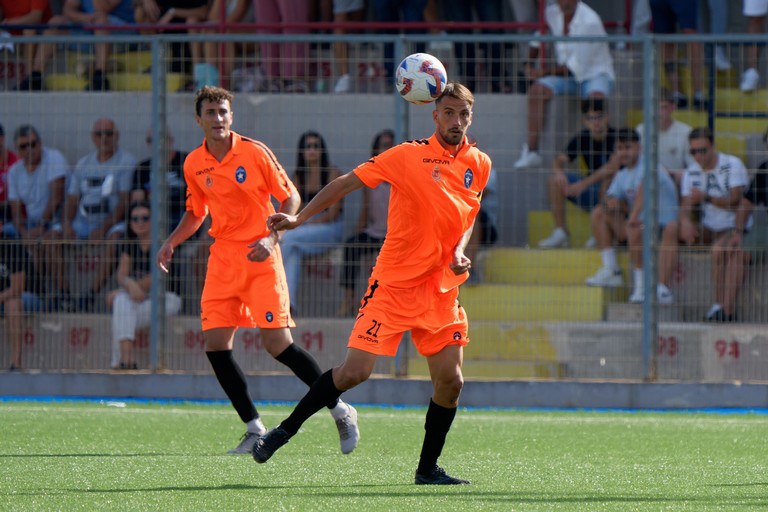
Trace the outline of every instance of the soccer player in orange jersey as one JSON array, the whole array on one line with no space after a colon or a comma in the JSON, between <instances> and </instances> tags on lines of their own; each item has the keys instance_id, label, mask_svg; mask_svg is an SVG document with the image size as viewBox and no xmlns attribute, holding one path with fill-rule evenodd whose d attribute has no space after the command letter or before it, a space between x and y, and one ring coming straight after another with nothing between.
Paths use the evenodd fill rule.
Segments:
<instances>
[{"instance_id":1,"label":"soccer player in orange jersey","mask_svg":"<svg viewBox=\"0 0 768 512\"><path fill-rule=\"evenodd\" d=\"M471 263L464 253L491 169L491 159L467 141L466 132L472 121L473 94L461 84L450 83L435 103L433 114L436 130L430 138L402 143L360 165L352 172L335 179L320 191L298 215L283 211L270 217L269 224L273 230L292 229L355 190L365 186L372 188L385 181L391 184L387 234L361 303L349 341L345 362L322 375L285 421L255 442L252 453L257 462L265 462L298 431L301 425L325 404L369 378L378 356L394 356L403 333L410 330L418 351L427 358L434 389L426 416L425 437L415 477L415 484L467 484L466 480L450 476L436 464L455 415L463 382L462 372L463 348L467 343L468 322L464 311L458 302L458 286L467 279Z\"/></svg>"},{"instance_id":2,"label":"soccer player in orange jersey","mask_svg":"<svg viewBox=\"0 0 768 512\"><path fill-rule=\"evenodd\" d=\"M289 327L295 326L291 317L285 273L278 243L282 233L267 227L267 218L275 213L270 196L280 201L279 211L290 215L297 211L300 201L297 191L274 155L263 143L242 136L231 130L233 115L231 108L232 95L227 90L216 87L204 87L198 91L195 101L196 122L204 132L204 142L187 156L184 165L184 174L187 185L186 213L157 253L157 263L166 273L176 247L196 232L210 212L212 219L210 234L215 240L211 247L201 305L202 327L207 355L218 380L247 429L239 445L229 453L247 454L258 437L266 432L248 391L244 375L232 356L234 334L238 327L260 328L264 346L271 356L288 367L309 386L322 374L313 356L293 343ZM335 397L323 404L330 409L339 430L342 453L349 453L357 446L359 435L356 410Z\"/></svg>"}]
</instances>

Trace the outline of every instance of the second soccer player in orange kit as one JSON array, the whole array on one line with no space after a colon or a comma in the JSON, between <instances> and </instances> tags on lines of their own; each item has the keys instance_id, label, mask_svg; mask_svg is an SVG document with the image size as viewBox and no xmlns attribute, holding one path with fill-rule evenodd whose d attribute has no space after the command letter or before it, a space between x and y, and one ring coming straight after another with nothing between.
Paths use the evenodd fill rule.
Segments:
<instances>
[{"instance_id":1,"label":"second soccer player in orange kit","mask_svg":"<svg viewBox=\"0 0 768 512\"><path fill-rule=\"evenodd\" d=\"M247 429L239 445L229 453L248 454L257 438L266 432L248 391L244 375L232 354L234 334L238 327L260 328L264 346L271 356L288 367L309 386L322 374L313 356L293 343L289 327L295 326L289 312L290 304L279 245L280 231L269 229L266 219L275 212L271 202L271 196L279 200L281 213L292 214L298 210L300 201L297 191L274 155L263 143L242 136L231 130L233 118L231 93L222 88L205 86L198 91L195 101L196 122L204 132L204 143L189 154L184 164L184 174L188 189L185 215L157 253L157 263L166 273L175 248L196 232L210 212L212 220L210 234L213 238L201 302L201 318L207 356L219 382ZM339 431L342 453L349 453L356 447L359 437L356 410L334 396L324 404L330 409Z\"/></svg>"},{"instance_id":2,"label":"second soccer player in orange kit","mask_svg":"<svg viewBox=\"0 0 768 512\"><path fill-rule=\"evenodd\" d=\"M378 356L394 356L404 331L411 331L416 348L427 360L434 388L426 417L424 442L415 476L415 484L468 484L467 480L449 476L437 463L455 415L463 382L462 372L463 348L467 343L468 322L464 311L458 302L458 286L466 280L471 263L464 253L491 169L491 159L467 141L466 132L472 121L473 94L461 84L448 83L444 92L436 101L433 116L436 127L434 135L428 139L411 141L397 145L331 182L314 197L298 215L283 211L270 217L270 225L274 230L292 229L350 193L365 186L372 188L385 181L391 184L387 235L373 271L348 342L348 350L344 363L321 376L285 421L257 440L253 447L253 457L258 462L265 462L298 431L302 424L325 404L369 378Z\"/></svg>"}]
</instances>

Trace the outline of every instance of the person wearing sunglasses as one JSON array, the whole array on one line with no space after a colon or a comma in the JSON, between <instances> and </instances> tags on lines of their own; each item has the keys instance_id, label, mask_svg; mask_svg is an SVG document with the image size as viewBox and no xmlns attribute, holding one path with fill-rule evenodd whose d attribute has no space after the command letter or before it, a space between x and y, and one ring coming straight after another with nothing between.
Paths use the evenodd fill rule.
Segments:
<instances>
[{"instance_id":1,"label":"person wearing sunglasses","mask_svg":"<svg viewBox=\"0 0 768 512\"><path fill-rule=\"evenodd\" d=\"M695 161L684 173L681 184L681 205L679 219L680 239L687 245L700 244L711 245L712 259L712 284L714 288L714 301L704 317L704 321L733 322L737 320L735 306L737 293L744 280L745 267L750 255L743 250L743 235L752 227L751 205L743 195L749 185L749 176L743 163L738 157L717 151L714 142L714 134L709 128L701 127L692 130L689 136L690 153ZM700 221L695 221L693 215L700 212Z\"/></svg>"},{"instance_id":2,"label":"person wearing sunglasses","mask_svg":"<svg viewBox=\"0 0 768 512\"><path fill-rule=\"evenodd\" d=\"M266 429L250 395L244 374L232 355L237 328L259 328L264 349L279 362L287 367L308 386L321 376L320 366L312 355L293 342L290 327L296 327L290 313L290 304L279 242L283 232L267 227L267 218L276 211L271 200L278 201L280 212L296 213L300 200L298 192L272 151L262 142L242 136L231 129L234 115L232 109L233 94L221 87L205 86L197 92L194 104L196 122L204 134L203 143L190 153L183 166L188 189L186 211L179 224L159 249L155 261L162 271L168 272L176 248L199 230L210 213L211 219L210 235L214 240L210 249L201 301L201 324L207 357L221 386L246 427L246 431L237 447L228 452L234 454L248 454L258 436L265 433ZM325 403L335 421L339 434L342 453L350 453L358 444L357 410L340 400L332 399Z\"/></svg>"},{"instance_id":3,"label":"person wearing sunglasses","mask_svg":"<svg viewBox=\"0 0 768 512\"><path fill-rule=\"evenodd\" d=\"M298 314L301 266L305 256L317 256L326 252L343 241L344 228L341 203L338 203L297 229L286 232L280 242L288 285L291 303L292 315ZM293 180L301 199L302 204L306 204L326 185L341 174L339 169L331 164L325 140L318 132L310 130L303 133L299 139L297 151L297 165L293 176Z\"/></svg>"},{"instance_id":4,"label":"person wearing sunglasses","mask_svg":"<svg viewBox=\"0 0 768 512\"><path fill-rule=\"evenodd\" d=\"M137 329L147 328L150 324L152 304L150 298L150 292L153 285L151 277L151 224L150 205L148 201L138 201L130 206L125 240L121 245L118 252L118 266L115 275L119 288L108 293L106 298L107 304L112 310L112 349L111 368L123 370L137 369L137 362L134 347ZM177 314L181 308L182 300L176 293L164 291L165 315L170 316Z\"/></svg>"},{"instance_id":5,"label":"person wearing sunglasses","mask_svg":"<svg viewBox=\"0 0 768 512\"><path fill-rule=\"evenodd\" d=\"M114 268L116 243L99 243L106 241L114 242L122 238L126 230L125 219L134 172L137 162L133 155L119 147L119 133L114 119L100 118L94 122L91 133L91 140L96 149L78 161L68 182L63 221L63 235L66 240L88 240L103 249L95 275L86 294L80 297L78 310L91 311L96 303L95 299Z\"/></svg>"},{"instance_id":6,"label":"person wearing sunglasses","mask_svg":"<svg viewBox=\"0 0 768 512\"><path fill-rule=\"evenodd\" d=\"M64 203L65 183L70 167L64 155L58 150L44 145L41 135L34 126L26 124L18 127L14 133L14 144L20 158L8 171L7 182L12 224L4 225L4 231L9 237L19 238L28 245L41 273L40 279L44 281L51 300L56 302L66 289L64 262L61 244L37 244L41 240L58 240L61 236L61 211Z\"/></svg>"}]
</instances>

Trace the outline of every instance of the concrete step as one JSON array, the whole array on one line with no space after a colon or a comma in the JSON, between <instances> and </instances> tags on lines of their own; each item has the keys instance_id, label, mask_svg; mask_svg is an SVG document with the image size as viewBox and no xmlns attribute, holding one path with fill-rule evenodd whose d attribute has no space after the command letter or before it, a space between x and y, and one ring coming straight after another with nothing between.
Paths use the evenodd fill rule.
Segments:
<instances>
[{"instance_id":1,"label":"concrete step","mask_svg":"<svg viewBox=\"0 0 768 512\"><path fill-rule=\"evenodd\" d=\"M582 286L585 280L599 269L602 263L599 251L587 249L553 249L549 250L512 248L495 248L488 251L482 265L485 282L500 284L532 284ZM618 252L619 263L623 270L626 282L628 275L628 254L623 250Z\"/></svg>"},{"instance_id":2,"label":"concrete step","mask_svg":"<svg viewBox=\"0 0 768 512\"><path fill-rule=\"evenodd\" d=\"M572 247L583 247L592 234L589 214L569 201L566 201L566 223L570 236L570 242ZM535 210L529 212L527 217L528 223L528 245L531 247L538 247L538 243L549 236L555 227L554 220L552 214L549 210Z\"/></svg>"}]
</instances>

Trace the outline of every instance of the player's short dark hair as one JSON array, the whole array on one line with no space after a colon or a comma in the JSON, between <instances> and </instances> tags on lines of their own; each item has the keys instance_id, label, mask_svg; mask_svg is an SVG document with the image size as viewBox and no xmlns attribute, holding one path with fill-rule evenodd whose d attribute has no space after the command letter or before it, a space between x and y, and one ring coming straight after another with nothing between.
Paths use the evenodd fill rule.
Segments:
<instances>
[{"instance_id":1,"label":"player's short dark hair","mask_svg":"<svg viewBox=\"0 0 768 512\"><path fill-rule=\"evenodd\" d=\"M581 103L581 111L583 115L591 111L598 112L607 112L607 106L606 102L604 98L599 96L590 96L590 97L583 99Z\"/></svg>"},{"instance_id":2,"label":"player's short dark hair","mask_svg":"<svg viewBox=\"0 0 768 512\"><path fill-rule=\"evenodd\" d=\"M218 103L224 100L228 101L231 109L233 97L232 93L224 88L213 86L205 86L197 91L195 101L195 109L196 115L200 116L201 114L202 102L207 101L214 103Z\"/></svg>"},{"instance_id":3,"label":"player's short dark hair","mask_svg":"<svg viewBox=\"0 0 768 512\"><path fill-rule=\"evenodd\" d=\"M474 94L465 86L457 82L448 82L446 85L444 90L440 97L434 102L437 106L444 97L451 97L468 102L472 106L474 102Z\"/></svg>"},{"instance_id":4,"label":"player's short dark hair","mask_svg":"<svg viewBox=\"0 0 768 512\"><path fill-rule=\"evenodd\" d=\"M711 144L715 143L714 142L714 135L711 129L707 127L699 127L692 129L688 137L689 141L696 139L704 138L708 139Z\"/></svg>"},{"instance_id":5,"label":"player's short dark hair","mask_svg":"<svg viewBox=\"0 0 768 512\"><path fill-rule=\"evenodd\" d=\"M640 143L640 137L636 130L632 128L626 127L622 127L617 130L616 139L617 142L635 142Z\"/></svg>"}]
</instances>

